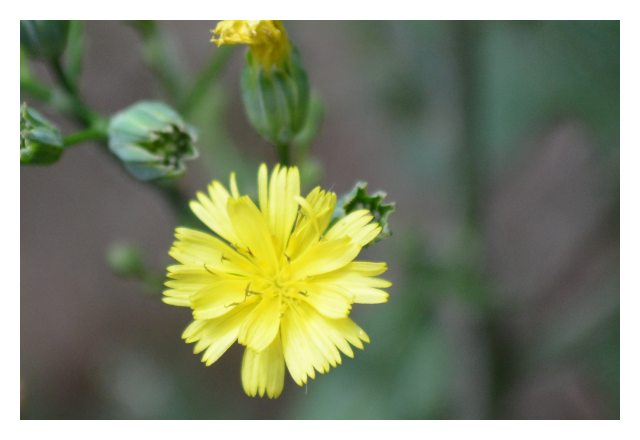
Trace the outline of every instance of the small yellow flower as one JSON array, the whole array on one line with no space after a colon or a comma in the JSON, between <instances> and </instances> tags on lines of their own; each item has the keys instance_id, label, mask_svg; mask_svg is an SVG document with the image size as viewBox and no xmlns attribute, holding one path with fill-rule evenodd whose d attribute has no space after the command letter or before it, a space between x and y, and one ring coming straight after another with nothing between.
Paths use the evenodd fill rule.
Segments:
<instances>
[{"instance_id":1,"label":"small yellow flower","mask_svg":"<svg viewBox=\"0 0 640 440\"><path fill-rule=\"evenodd\" d=\"M273 64L282 61L291 52L291 46L285 28L279 20L225 20L218 23L216 27L212 32L220 37L216 40L214 36L211 41L216 43L219 46L226 44L248 44L254 58L261 63L264 70L269 71Z\"/></svg>"},{"instance_id":2,"label":"small yellow flower","mask_svg":"<svg viewBox=\"0 0 640 440\"><path fill-rule=\"evenodd\" d=\"M380 289L391 286L390 282L374 277L386 271L386 263L354 262L362 247L378 235L381 229L367 210L354 211L327 230L336 204L336 194L316 188L305 198L300 197L299 169L276 166L269 180L267 168L263 163L258 172L259 208L246 196L240 196L233 172L230 181L231 195L217 180L208 186L209 194L197 193L198 201L191 201L192 211L223 240L208 234L185 228L177 228L175 242L169 254L181 264L169 267L164 302L172 305L191 307L194 320L182 334L187 343L197 342L194 353L204 352L202 360L208 366L215 362L236 340L246 348L242 364L242 381L245 392L251 396L268 394L270 398L278 397L283 390L285 363L295 382L300 386L315 376L315 371L323 373L341 363L340 351L350 357L354 355L349 343L361 349L370 338L348 317L352 303L384 303L389 295Z\"/></svg>"}]
</instances>

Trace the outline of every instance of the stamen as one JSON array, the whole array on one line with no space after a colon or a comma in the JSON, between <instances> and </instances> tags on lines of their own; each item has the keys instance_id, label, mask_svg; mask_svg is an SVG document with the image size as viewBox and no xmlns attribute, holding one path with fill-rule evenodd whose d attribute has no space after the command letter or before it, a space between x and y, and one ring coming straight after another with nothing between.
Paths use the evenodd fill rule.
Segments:
<instances>
[{"instance_id":1,"label":"stamen","mask_svg":"<svg viewBox=\"0 0 640 440\"><path fill-rule=\"evenodd\" d=\"M205 262L203 265L205 270L211 274L213 275L217 275L214 272L207 268L207 264Z\"/></svg>"}]
</instances>

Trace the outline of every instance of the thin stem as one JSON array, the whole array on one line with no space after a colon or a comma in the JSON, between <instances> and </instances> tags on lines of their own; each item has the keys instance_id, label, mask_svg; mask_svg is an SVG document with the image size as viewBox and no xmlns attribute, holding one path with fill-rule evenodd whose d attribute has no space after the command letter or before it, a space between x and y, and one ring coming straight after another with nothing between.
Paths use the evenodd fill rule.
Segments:
<instances>
[{"instance_id":1,"label":"thin stem","mask_svg":"<svg viewBox=\"0 0 640 440\"><path fill-rule=\"evenodd\" d=\"M102 116L88 108L81 98L78 90L66 73L59 59L51 60L51 67L56 78L62 86L66 99L62 101L55 100L55 95L51 96L50 104L64 112L72 115L81 126L88 127L99 125L104 125L104 119Z\"/></svg>"},{"instance_id":2,"label":"thin stem","mask_svg":"<svg viewBox=\"0 0 640 440\"><path fill-rule=\"evenodd\" d=\"M65 147L76 145L84 142L96 140L105 140L107 136L105 130L98 128L89 128L89 129L70 134L64 137L64 143Z\"/></svg>"},{"instance_id":3,"label":"thin stem","mask_svg":"<svg viewBox=\"0 0 640 440\"><path fill-rule=\"evenodd\" d=\"M77 95L77 89L72 82L68 77L61 63L59 58L51 61L51 65L53 69L54 73L56 77L63 87L69 94L73 95Z\"/></svg>"},{"instance_id":4,"label":"thin stem","mask_svg":"<svg viewBox=\"0 0 640 440\"><path fill-rule=\"evenodd\" d=\"M464 124L463 131L462 147L459 158L459 165L465 198L464 202L466 209L467 224L473 232L479 232L481 219L482 189L483 180L480 167L481 149L477 115L479 114L478 82L478 65L476 61L478 35L477 23L470 21L461 21L456 24L459 56L459 64L462 87L462 100L461 104Z\"/></svg>"},{"instance_id":5,"label":"thin stem","mask_svg":"<svg viewBox=\"0 0 640 440\"><path fill-rule=\"evenodd\" d=\"M36 99L41 101L48 102L52 102L53 91L48 87L36 81L30 79L26 80L21 79L20 88Z\"/></svg>"},{"instance_id":6,"label":"thin stem","mask_svg":"<svg viewBox=\"0 0 640 440\"><path fill-rule=\"evenodd\" d=\"M276 146L279 160L281 166L289 166L289 145L287 144L280 144Z\"/></svg>"},{"instance_id":7,"label":"thin stem","mask_svg":"<svg viewBox=\"0 0 640 440\"><path fill-rule=\"evenodd\" d=\"M138 26L143 43L143 49L145 61L157 77L162 85L169 99L174 102L178 102L182 92L183 87L180 77L176 71L175 64L166 51L166 46L163 41L156 22L151 20L143 26Z\"/></svg>"},{"instance_id":8,"label":"thin stem","mask_svg":"<svg viewBox=\"0 0 640 440\"><path fill-rule=\"evenodd\" d=\"M233 52L234 47L230 46L224 46L217 49L210 58L207 64L199 74L195 82L182 101L179 107L182 113L186 115L202 101L210 87L215 84Z\"/></svg>"}]
</instances>

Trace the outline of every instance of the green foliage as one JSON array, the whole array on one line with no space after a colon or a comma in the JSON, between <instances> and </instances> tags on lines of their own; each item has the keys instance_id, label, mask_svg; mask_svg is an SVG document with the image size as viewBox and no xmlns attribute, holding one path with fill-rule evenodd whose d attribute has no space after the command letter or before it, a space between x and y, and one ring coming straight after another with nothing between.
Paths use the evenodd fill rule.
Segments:
<instances>
[{"instance_id":1,"label":"green foliage","mask_svg":"<svg viewBox=\"0 0 640 440\"><path fill-rule=\"evenodd\" d=\"M28 108L26 102L21 106L20 113L20 163L23 165L51 165L59 160L64 150L63 139L59 129L52 124L34 109Z\"/></svg>"},{"instance_id":2,"label":"green foliage","mask_svg":"<svg viewBox=\"0 0 640 440\"><path fill-rule=\"evenodd\" d=\"M45 60L54 60L59 58L65 50L69 31L69 20L20 20L20 43L30 57Z\"/></svg>"},{"instance_id":3,"label":"green foliage","mask_svg":"<svg viewBox=\"0 0 640 440\"><path fill-rule=\"evenodd\" d=\"M378 223L383 229L378 236L366 246L370 246L383 239L390 237L392 234L388 220L390 215L395 211L396 207L395 202L384 204L382 203L387 194L383 191L379 191L367 196L367 191L368 183L359 181L352 191L343 196L338 200L332 221L330 227L339 220L352 212L362 209L367 209L374 217L374 221Z\"/></svg>"},{"instance_id":4,"label":"green foliage","mask_svg":"<svg viewBox=\"0 0 640 440\"><path fill-rule=\"evenodd\" d=\"M185 122L179 114L165 104L159 102L141 101L127 108L113 116L110 121L108 130L110 150L122 160L128 170L137 178L141 180L151 180L176 177L184 175L186 169L183 161L196 158L198 154L194 144L197 138L197 132L195 128Z\"/></svg>"}]
</instances>

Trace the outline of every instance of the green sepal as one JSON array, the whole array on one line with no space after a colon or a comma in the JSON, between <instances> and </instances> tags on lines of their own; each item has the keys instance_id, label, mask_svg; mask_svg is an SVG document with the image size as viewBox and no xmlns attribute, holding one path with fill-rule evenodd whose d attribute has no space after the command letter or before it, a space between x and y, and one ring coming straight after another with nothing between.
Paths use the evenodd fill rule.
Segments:
<instances>
[{"instance_id":1,"label":"green sepal","mask_svg":"<svg viewBox=\"0 0 640 440\"><path fill-rule=\"evenodd\" d=\"M383 191L379 191L367 196L368 183L360 181L356 184L353 190L341 197L337 202L333 217L329 227L333 226L336 222L353 212L362 209L367 209L374 217L373 221L377 222L382 229L379 235L366 246L370 246L383 239L390 237L392 234L388 221L391 214L396 210L396 206L395 202L384 204L382 203L387 194Z\"/></svg>"},{"instance_id":2,"label":"green sepal","mask_svg":"<svg viewBox=\"0 0 640 440\"><path fill-rule=\"evenodd\" d=\"M64 150L64 143L60 130L47 120L38 112L32 108L28 108L26 102L21 106L20 113L20 163L24 165L51 165L59 160Z\"/></svg>"},{"instance_id":3,"label":"green sepal","mask_svg":"<svg viewBox=\"0 0 640 440\"><path fill-rule=\"evenodd\" d=\"M31 58L51 61L59 58L64 51L67 44L70 24L68 20L20 20L20 42L21 46Z\"/></svg>"},{"instance_id":4,"label":"green sepal","mask_svg":"<svg viewBox=\"0 0 640 440\"><path fill-rule=\"evenodd\" d=\"M250 51L247 51L246 61L241 74L241 91L246 114L251 124L261 136L274 145L288 145L303 128L307 120L310 97L309 83L307 74L301 63L296 50L292 48L292 53L280 63L276 63L270 70L265 71L259 62L255 61Z\"/></svg>"},{"instance_id":5,"label":"green sepal","mask_svg":"<svg viewBox=\"0 0 640 440\"><path fill-rule=\"evenodd\" d=\"M110 150L122 160L128 170L136 177L141 180L151 180L178 177L184 175L186 171L184 161L196 158L198 154L195 145L197 138L197 130L192 126L186 123L177 112L165 104L159 102L141 101L123 110L112 117L110 121L108 130Z\"/></svg>"}]
</instances>

